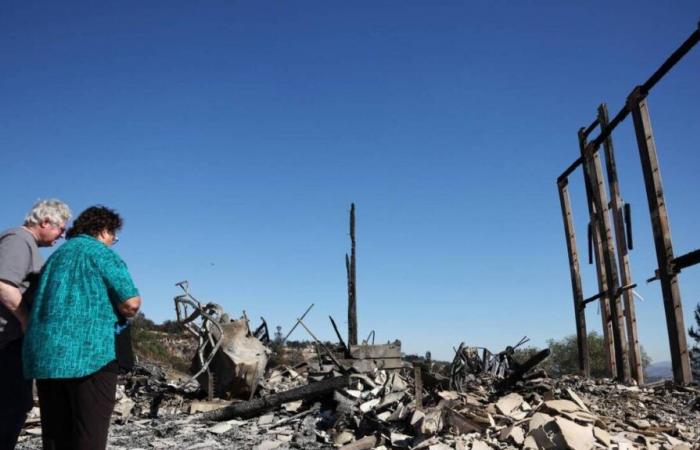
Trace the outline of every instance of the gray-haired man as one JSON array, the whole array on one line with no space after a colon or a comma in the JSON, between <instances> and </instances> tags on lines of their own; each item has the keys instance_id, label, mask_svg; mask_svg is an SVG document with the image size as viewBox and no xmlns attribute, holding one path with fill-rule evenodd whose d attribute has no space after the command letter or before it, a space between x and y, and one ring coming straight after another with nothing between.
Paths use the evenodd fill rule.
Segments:
<instances>
[{"instance_id":1,"label":"gray-haired man","mask_svg":"<svg viewBox=\"0 0 700 450\"><path fill-rule=\"evenodd\" d=\"M31 380L25 380L22 371L21 355L23 334L26 327L32 294L44 261L37 247L50 247L64 234L66 223L71 215L69 207L59 200L51 199L38 201L27 215L23 226L6 230L0 233L0 406L0 449L13 449L26 417L26 413L32 408L32 389Z\"/></svg>"}]
</instances>

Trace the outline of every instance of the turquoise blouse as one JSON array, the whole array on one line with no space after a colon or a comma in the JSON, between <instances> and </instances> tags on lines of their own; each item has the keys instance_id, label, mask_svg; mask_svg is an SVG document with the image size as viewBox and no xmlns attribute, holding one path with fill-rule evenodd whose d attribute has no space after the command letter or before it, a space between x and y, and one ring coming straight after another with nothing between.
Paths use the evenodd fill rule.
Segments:
<instances>
[{"instance_id":1,"label":"turquoise blouse","mask_svg":"<svg viewBox=\"0 0 700 450\"><path fill-rule=\"evenodd\" d=\"M67 241L50 256L42 271L23 344L23 365L25 378L47 379L83 377L96 372L108 363L115 360L115 328L118 318L115 306L138 294L125 263L116 253L103 243L88 235L80 235Z\"/></svg>"}]
</instances>

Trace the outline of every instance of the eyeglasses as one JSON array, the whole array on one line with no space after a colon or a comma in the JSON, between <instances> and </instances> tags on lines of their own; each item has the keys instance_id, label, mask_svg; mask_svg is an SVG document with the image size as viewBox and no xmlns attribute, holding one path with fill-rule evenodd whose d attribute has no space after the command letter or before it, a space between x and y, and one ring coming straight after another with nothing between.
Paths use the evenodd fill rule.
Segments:
<instances>
[{"instance_id":1,"label":"eyeglasses","mask_svg":"<svg viewBox=\"0 0 700 450\"><path fill-rule=\"evenodd\" d=\"M114 244L118 243L120 239L119 238L116 234L113 234L112 244Z\"/></svg>"},{"instance_id":2,"label":"eyeglasses","mask_svg":"<svg viewBox=\"0 0 700 450\"><path fill-rule=\"evenodd\" d=\"M62 235L65 233L66 229L66 227L50 223L49 225L53 228L60 230L60 235Z\"/></svg>"}]
</instances>

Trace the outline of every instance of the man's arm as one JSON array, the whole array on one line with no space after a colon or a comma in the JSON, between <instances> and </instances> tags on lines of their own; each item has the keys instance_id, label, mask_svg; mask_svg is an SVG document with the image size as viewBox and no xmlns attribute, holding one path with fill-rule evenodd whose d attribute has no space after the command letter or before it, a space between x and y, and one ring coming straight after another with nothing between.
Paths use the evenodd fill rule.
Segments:
<instances>
[{"instance_id":1,"label":"man's arm","mask_svg":"<svg viewBox=\"0 0 700 450\"><path fill-rule=\"evenodd\" d=\"M22 295L19 289L15 286L5 281L0 280L0 303L8 309L19 321L23 332L25 331L28 320L28 314L26 309L22 303Z\"/></svg>"},{"instance_id":2,"label":"man's arm","mask_svg":"<svg viewBox=\"0 0 700 450\"><path fill-rule=\"evenodd\" d=\"M117 307L118 312L125 318L130 318L136 315L141 305L141 299L140 295L135 297L132 297L119 304Z\"/></svg>"}]
</instances>

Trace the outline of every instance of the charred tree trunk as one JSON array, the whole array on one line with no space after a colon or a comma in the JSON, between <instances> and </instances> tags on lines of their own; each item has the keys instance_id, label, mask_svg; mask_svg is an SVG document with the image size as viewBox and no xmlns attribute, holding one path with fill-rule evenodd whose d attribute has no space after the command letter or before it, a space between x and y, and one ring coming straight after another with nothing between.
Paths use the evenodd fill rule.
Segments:
<instances>
[{"instance_id":1,"label":"charred tree trunk","mask_svg":"<svg viewBox=\"0 0 700 450\"><path fill-rule=\"evenodd\" d=\"M350 257L346 254L345 259L348 284L348 345L357 345L358 340L357 335L357 323L356 300L356 251L355 228L355 204L352 202L350 213L350 227L351 249Z\"/></svg>"}]
</instances>

